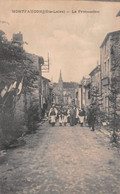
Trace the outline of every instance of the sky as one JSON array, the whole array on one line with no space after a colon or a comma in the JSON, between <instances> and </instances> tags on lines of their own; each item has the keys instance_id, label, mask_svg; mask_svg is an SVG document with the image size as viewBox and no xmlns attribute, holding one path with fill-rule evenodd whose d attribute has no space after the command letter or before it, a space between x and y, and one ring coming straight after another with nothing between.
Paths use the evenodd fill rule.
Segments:
<instances>
[{"instance_id":1,"label":"sky","mask_svg":"<svg viewBox=\"0 0 120 194\"><path fill-rule=\"evenodd\" d=\"M88 77L90 72L97 66L97 63L100 63L100 47L107 33L118 30L120 29L120 17L116 17L120 7L119 6L120 4L116 2L105 2L71 1L58 1L20 0L9 0L5 1L1 0L0 3L0 21L5 21L9 23L4 23L0 22L0 29L4 31L8 39L11 40L12 34L20 32L23 34L23 39L29 44L24 46L25 50L30 53L33 53L39 56L43 56L45 60L47 60L48 52L50 57L50 69L49 73L42 74L46 77L53 80L55 82L57 82L59 78L60 70L62 71L62 76L64 81L71 81L80 82L83 76ZM65 13L48 13L44 14L40 13L13 13L12 10L37 10L62 11ZM84 13L80 11L97 11L97 13Z\"/></svg>"}]
</instances>

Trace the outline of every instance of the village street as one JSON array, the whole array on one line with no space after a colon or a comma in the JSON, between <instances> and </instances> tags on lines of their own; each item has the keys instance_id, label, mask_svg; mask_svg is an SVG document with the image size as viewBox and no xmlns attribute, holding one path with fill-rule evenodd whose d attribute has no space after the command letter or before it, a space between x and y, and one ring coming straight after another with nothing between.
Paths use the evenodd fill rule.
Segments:
<instances>
[{"instance_id":1,"label":"village street","mask_svg":"<svg viewBox=\"0 0 120 194\"><path fill-rule=\"evenodd\" d=\"M120 155L118 149L114 147L109 143L109 139L104 134L97 131L93 132L87 127L80 127L79 125L72 127L68 125L65 127L59 127L58 124L54 127L51 127L46 121L39 129L35 134L28 135L24 137L26 141L26 145L15 149L8 150L5 156L0 158L0 194L58 194L72 194L70 193L79 194L97 194L101 193L108 194L120 194Z\"/></svg>"}]
</instances>

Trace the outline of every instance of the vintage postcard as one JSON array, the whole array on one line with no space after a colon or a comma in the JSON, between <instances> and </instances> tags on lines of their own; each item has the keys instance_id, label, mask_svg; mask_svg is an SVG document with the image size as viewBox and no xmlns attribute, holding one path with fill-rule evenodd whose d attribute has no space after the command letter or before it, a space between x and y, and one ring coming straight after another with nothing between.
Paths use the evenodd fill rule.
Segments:
<instances>
[{"instance_id":1,"label":"vintage postcard","mask_svg":"<svg viewBox=\"0 0 120 194\"><path fill-rule=\"evenodd\" d=\"M120 5L119 1L66 1L53 0L48 1L32 0L1 0L0 3L0 194L98 194L102 193L109 194L120 194L120 128Z\"/></svg>"}]
</instances>

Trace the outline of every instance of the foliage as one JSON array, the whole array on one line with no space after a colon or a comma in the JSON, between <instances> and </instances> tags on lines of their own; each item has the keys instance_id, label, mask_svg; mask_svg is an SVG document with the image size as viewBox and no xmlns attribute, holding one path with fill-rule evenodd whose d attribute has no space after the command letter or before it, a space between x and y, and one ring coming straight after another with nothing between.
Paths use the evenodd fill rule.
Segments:
<instances>
[{"instance_id":1,"label":"foliage","mask_svg":"<svg viewBox=\"0 0 120 194\"><path fill-rule=\"evenodd\" d=\"M120 97L119 99L120 91L120 48L119 46L120 42L118 41L116 42L115 40L115 44L112 45L111 48L112 63L111 68L112 73L111 78L111 82L109 90L110 90L109 99L110 103L110 107L109 118L110 128L111 128L113 133L112 134L112 142L113 142L117 143L117 132L120 128L120 105L119 107L120 101Z\"/></svg>"},{"instance_id":2,"label":"foliage","mask_svg":"<svg viewBox=\"0 0 120 194\"><path fill-rule=\"evenodd\" d=\"M23 47L15 44L11 41L9 42L5 36L5 33L2 31L0 31L0 73L3 74L9 74L7 73L14 75L14 79L15 77L19 83L20 82L22 77L24 77L24 83L23 83L26 89L27 87L32 87L34 81L38 79L37 78L38 73L34 66L33 65L33 61L28 58L25 51L24 51ZM11 76L8 76L8 80L10 77Z\"/></svg>"},{"instance_id":3,"label":"foliage","mask_svg":"<svg viewBox=\"0 0 120 194\"><path fill-rule=\"evenodd\" d=\"M31 100L30 106L28 110L28 114L27 121L28 125L27 123L28 127L30 133L35 131L37 128L37 124L40 120L39 113L39 107L37 103L32 101Z\"/></svg>"},{"instance_id":4,"label":"foliage","mask_svg":"<svg viewBox=\"0 0 120 194\"><path fill-rule=\"evenodd\" d=\"M95 124L98 126L100 126L103 120L103 112L101 110L101 104L102 100L100 92L98 87L96 86L95 86L91 88L91 95L90 93L91 97L91 105L93 110L95 114Z\"/></svg>"},{"instance_id":5,"label":"foliage","mask_svg":"<svg viewBox=\"0 0 120 194\"><path fill-rule=\"evenodd\" d=\"M29 58L24 50L22 45L18 45L12 42L13 41L8 41L5 34L1 29L0 32L0 92L7 84L8 88L14 81L17 81L17 85L16 88L18 88L18 86L22 79L23 79L22 92L25 97L26 97L24 100L25 108L24 112L25 116L26 119L29 118L29 122L28 120L25 121L28 125L29 128L30 126L30 119L32 119L32 116L29 114L32 114L32 110L37 115L37 108L33 107L31 107L29 112L27 105L27 95L31 96L30 95L32 91L35 86L35 82L38 78L38 72L34 66L33 61ZM9 92L8 95L3 98L0 99L0 123L1 139L2 137L1 142L5 143L5 145L11 141L18 137L22 134L22 126L24 123L24 121L17 121L17 117L15 122L14 110L15 104L16 103L15 99L19 100L19 97L15 96L17 95L17 89L13 92ZM33 116L33 121L35 121L37 116Z\"/></svg>"},{"instance_id":6,"label":"foliage","mask_svg":"<svg viewBox=\"0 0 120 194\"><path fill-rule=\"evenodd\" d=\"M25 132L24 128L23 127L23 121L16 118L14 118L12 114L5 112L7 113L1 114L0 115L0 149L5 148L9 148L10 144L13 142Z\"/></svg>"}]
</instances>

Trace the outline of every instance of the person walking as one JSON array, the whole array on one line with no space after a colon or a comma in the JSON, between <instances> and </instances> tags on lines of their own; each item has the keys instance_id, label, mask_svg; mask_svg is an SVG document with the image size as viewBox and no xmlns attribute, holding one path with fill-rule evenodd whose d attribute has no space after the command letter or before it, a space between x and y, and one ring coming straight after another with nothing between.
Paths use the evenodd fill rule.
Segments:
<instances>
[{"instance_id":1,"label":"person walking","mask_svg":"<svg viewBox=\"0 0 120 194\"><path fill-rule=\"evenodd\" d=\"M88 114L87 119L89 128L92 128L91 131L94 131L95 129L96 115L96 113L94 107L93 108L92 104L88 110Z\"/></svg>"},{"instance_id":2,"label":"person walking","mask_svg":"<svg viewBox=\"0 0 120 194\"><path fill-rule=\"evenodd\" d=\"M67 123L67 111L64 107L63 114L63 121L65 127Z\"/></svg>"},{"instance_id":3,"label":"person walking","mask_svg":"<svg viewBox=\"0 0 120 194\"><path fill-rule=\"evenodd\" d=\"M63 111L61 106L58 113L59 126L62 126L63 120Z\"/></svg>"},{"instance_id":4,"label":"person walking","mask_svg":"<svg viewBox=\"0 0 120 194\"><path fill-rule=\"evenodd\" d=\"M68 106L67 115L67 122L70 123L70 108Z\"/></svg>"},{"instance_id":5,"label":"person walking","mask_svg":"<svg viewBox=\"0 0 120 194\"><path fill-rule=\"evenodd\" d=\"M77 106L75 106L75 125L77 125L79 117L79 110Z\"/></svg>"},{"instance_id":6,"label":"person walking","mask_svg":"<svg viewBox=\"0 0 120 194\"><path fill-rule=\"evenodd\" d=\"M73 105L70 112L70 125L73 126L74 126L75 122L75 109Z\"/></svg>"},{"instance_id":7,"label":"person walking","mask_svg":"<svg viewBox=\"0 0 120 194\"><path fill-rule=\"evenodd\" d=\"M49 119L49 123L51 123L51 117L52 119L54 115L56 121L58 111L57 110L55 107L55 105L51 105L53 106L51 107L48 115Z\"/></svg>"},{"instance_id":8,"label":"person walking","mask_svg":"<svg viewBox=\"0 0 120 194\"><path fill-rule=\"evenodd\" d=\"M83 127L84 119L84 113L83 109L79 111L79 120L81 127Z\"/></svg>"}]
</instances>

